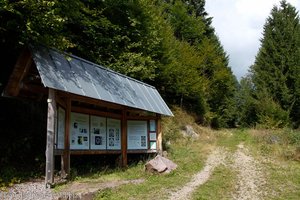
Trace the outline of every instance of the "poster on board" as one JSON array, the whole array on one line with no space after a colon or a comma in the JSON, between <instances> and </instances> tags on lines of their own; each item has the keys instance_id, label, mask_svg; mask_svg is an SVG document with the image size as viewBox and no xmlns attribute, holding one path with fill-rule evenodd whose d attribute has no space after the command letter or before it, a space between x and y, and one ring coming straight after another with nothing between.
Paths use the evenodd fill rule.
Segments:
<instances>
[{"instance_id":1,"label":"poster on board","mask_svg":"<svg viewBox=\"0 0 300 200\"><path fill-rule=\"evenodd\" d=\"M156 130L156 121L154 120L150 120L150 132L155 132Z\"/></svg>"},{"instance_id":2,"label":"poster on board","mask_svg":"<svg viewBox=\"0 0 300 200\"><path fill-rule=\"evenodd\" d=\"M89 149L89 115L77 113L73 113L72 111L71 116L71 120L70 125L71 129L70 142L70 149Z\"/></svg>"},{"instance_id":3,"label":"poster on board","mask_svg":"<svg viewBox=\"0 0 300 200\"><path fill-rule=\"evenodd\" d=\"M91 116L90 119L90 123L91 141L91 149L106 149L106 118L102 117L95 116Z\"/></svg>"},{"instance_id":4,"label":"poster on board","mask_svg":"<svg viewBox=\"0 0 300 200\"><path fill-rule=\"evenodd\" d=\"M128 149L146 149L148 148L147 127L147 121L142 121L128 120L127 123L127 139Z\"/></svg>"},{"instance_id":5,"label":"poster on board","mask_svg":"<svg viewBox=\"0 0 300 200\"><path fill-rule=\"evenodd\" d=\"M155 141L156 139L156 132L150 132L150 139L151 141Z\"/></svg>"},{"instance_id":6,"label":"poster on board","mask_svg":"<svg viewBox=\"0 0 300 200\"><path fill-rule=\"evenodd\" d=\"M114 150L120 150L121 148L121 121L117 119L115 119L107 118L107 149Z\"/></svg>"},{"instance_id":7,"label":"poster on board","mask_svg":"<svg viewBox=\"0 0 300 200\"><path fill-rule=\"evenodd\" d=\"M56 143L56 149L64 149L64 145L65 131L65 110L63 108L59 107L58 108L57 128Z\"/></svg>"}]
</instances>

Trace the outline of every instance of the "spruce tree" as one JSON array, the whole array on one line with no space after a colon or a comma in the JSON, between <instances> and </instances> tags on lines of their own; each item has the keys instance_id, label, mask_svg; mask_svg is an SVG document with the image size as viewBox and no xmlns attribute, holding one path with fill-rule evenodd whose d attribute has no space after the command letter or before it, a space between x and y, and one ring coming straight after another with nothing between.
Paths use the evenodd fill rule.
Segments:
<instances>
[{"instance_id":1,"label":"spruce tree","mask_svg":"<svg viewBox=\"0 0 300 200\"><path fill-rule=\"evenodd\" d=\"M280 2L280 6L274 6L269 17L268 17L264 26L263 38L261 40L261 45L254 64L251 69L253 73L253 79L255 86L257 92L266 91L271 98L280 105L280 107L286 111L290 111L290 115L293 121L297 123L297 118L299 118L300 106L300 72L300 30L299 17L295 7L284 0Z\"/></svg>"}]
</instances>

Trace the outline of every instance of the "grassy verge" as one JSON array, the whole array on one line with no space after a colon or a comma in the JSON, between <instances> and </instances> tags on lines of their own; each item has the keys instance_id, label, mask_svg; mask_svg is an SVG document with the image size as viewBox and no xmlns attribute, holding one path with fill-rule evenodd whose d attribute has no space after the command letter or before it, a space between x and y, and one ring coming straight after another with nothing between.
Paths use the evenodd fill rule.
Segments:
<instances>
[{"instance_id":1,"label":"grassy verge","mask_svg":"<svg viewBox=\"0 0 300 200\"><path fill-rule=\"evenodd\" d=\"M210 178L208 182L198 188L193 194L192 199L199 200L212 200L227 199L231 199L231 195L232 195L231 191L235 191L234 190L236 175L233 171L223 165L221 165L216 168L215 169Z\"/></svg>"},{"instance_id":2,"label":"grassy verge","mask_svg":"<svg viewBox=\"0 0 300 200\"><path fill-rule=\"evenodd\" d=\"M266 178L266 184L265 189L268 194L267 199L300 199L300 169L299 154L298 150L300 142L300 132L298 131L286 129L274 130L259 130L253 129L248 131L249 136L256 142L250 143L249 147L252 153L255 157L263 166Z\"/></svg>"}]
</instances>

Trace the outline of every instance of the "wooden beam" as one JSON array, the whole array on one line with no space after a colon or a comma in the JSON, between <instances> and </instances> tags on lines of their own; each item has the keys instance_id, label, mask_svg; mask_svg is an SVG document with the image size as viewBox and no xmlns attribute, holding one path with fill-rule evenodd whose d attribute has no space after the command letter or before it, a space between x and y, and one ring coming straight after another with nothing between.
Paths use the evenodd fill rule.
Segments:
<instances>
[{"instance_id":1,"label":"wooden beam","mask_svg":"<svg viewBox=\"0 0 300 200\"><path fill-rule=\"evenodd\" d=\"M127 120L154 120L159 119L155 116L127 116Z\"/></svg>"},{"instance_id":2,"label":"wooden beam","mask_svg":"<svg viewBox=\"0 0 300 200\"><path fill-rule=\"evenodd\" d=\"M28 49L24 49L18 59L16 63L13 71L10 77L7 85L4 91L4 95L11 96L18 96L21 86L22 81L28 72L32 63L32 57L30 52Z\"/></svg>"},{"instance_id":3,"label":"wooden beam","mask_svg":"<svg viewBox=\"0 0 300 200\"><path fill-rule=\"evenodd\" d=\"M65 127L64 148L62 157L61 162L61 175L64 179L65 178L70 174L70 124L71 106L71 102L70 98L67 98L66 101L66 110L65 123Z\"/></svg>"},{"instance_id":4,"label":"wooden beam","mask_svg":"<svg viewBox=\"0 0 300 200\"><path fill-rule=\"evenodd\" d=\"M119 150L70 150L70 154L73 155L95 155L110 154L121 154L121 151Z\"/></svg>"},{"instance_id":5,"label":"wooden beam","mask_svg":"<svg viewBox=\"0 0 300 200\"><path fill-rule=\"evenodd\" d=\"M162 142L162 136L161 121L161 115L157 114L157 119L158 117L157 122L157 151L161 156L163 151Z\"/></svg>"},{"instance_id":6,"label":"wooden beam","mask_svg":"<svg viewBox=\"0 0 300 200\"><path fill-rule=\"evenodd\" d=\"M102 111L95 110L91 109L85 108L74 106L72 106L71 111L74 112L82 113L91 115L95 115L104 117L108 117L120 119L122 118L122 115L118 114L110 113Z\"/></svg>"},{"instance_id":7,"label":"wooden beam","mask_svg":"<svg viewBox=\"0 0 300 200\"><path fill-rule=\"evenodd\" d=\"M122 128L120 129L122 129L121 142L121 153L122 163L122 167L127 167L127 118L126 113L128 112L124 109L122 112L122 117L121 124Z\"/></svg>"},{"instance_id":8,"label":"wooden beam","mask_svg":"<svg viewBox=\"0 0 300 200\"><path fill-rule=\"evenodd\" d=\"M64 98L63 100L60 96L56 95L56 101L59 105L60 103L60 106L63 106L61 107L66 108L67 106L67 104Z\"/></svg>"},{"instance_id":9,"label":"wooden beam","mask_svg":"<svg viewBox=\"0 0 300 200\"><path fill-rule=\"evenodd\" d=\"M47 128L47 135L46 154L46 170L45 181L46 187L47 187L51 186L54 182L54 150L55 130L55 125L57 117L57 112L55 98L55 90L49 88L49 92L47 101L48 103L48 109Z\"/></svg>"},{"instance_id":10,"label":"wooden beam","mask_svg":"<svg viewBox=\"0 0 300 200\"><path fill-rule=\"evenodd\" d=\"M44 88L46 87L30 84L26 83L28 84L22 84L21 83L20 88L26 90L24 91L28 91L34 93L44 94L48 94L48 92L47 88Z\"/></svg>"},{"instance_id":11,"label":"wooden beam","mask_svg":"<svg viewBox=\"0 0 300 200\"><path fill-rule=\"evenodd\" d=\"M63 92L59 92L59 95L62 96L70 98L72 101L76 101L93 105L97 105L99 106L111 108L115 109L119 109L120 110L124 108L124 106L112 103L97 99L94 99L90 97L86 97L70 93Z\"/></svg>"}]
</instances>

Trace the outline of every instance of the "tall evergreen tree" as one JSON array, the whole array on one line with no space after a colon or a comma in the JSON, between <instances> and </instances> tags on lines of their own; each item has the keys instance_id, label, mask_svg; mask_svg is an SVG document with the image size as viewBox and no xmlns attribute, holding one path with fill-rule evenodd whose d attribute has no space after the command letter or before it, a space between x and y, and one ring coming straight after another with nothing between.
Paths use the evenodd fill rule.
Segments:
<instances>
[{"instance_id":1,"label":"tall evergreen tree","mask_svg":"<svg viewBox=\"0 0 300 200\"><path fill-rule=\"evenodd\" d=\"M255 63L252 67L254 85L257 91L266 91L270 97L281 106L281 108L287 111L290 111L293 121L299 125L300 103L300 34L300 30L299 17L295 7L284 0L280 2L280 6L274 6L269 17L268 17L264 26L264 30L263 37L261 41L261 47L256 57Z\"/></svg>"}]
</instances>

